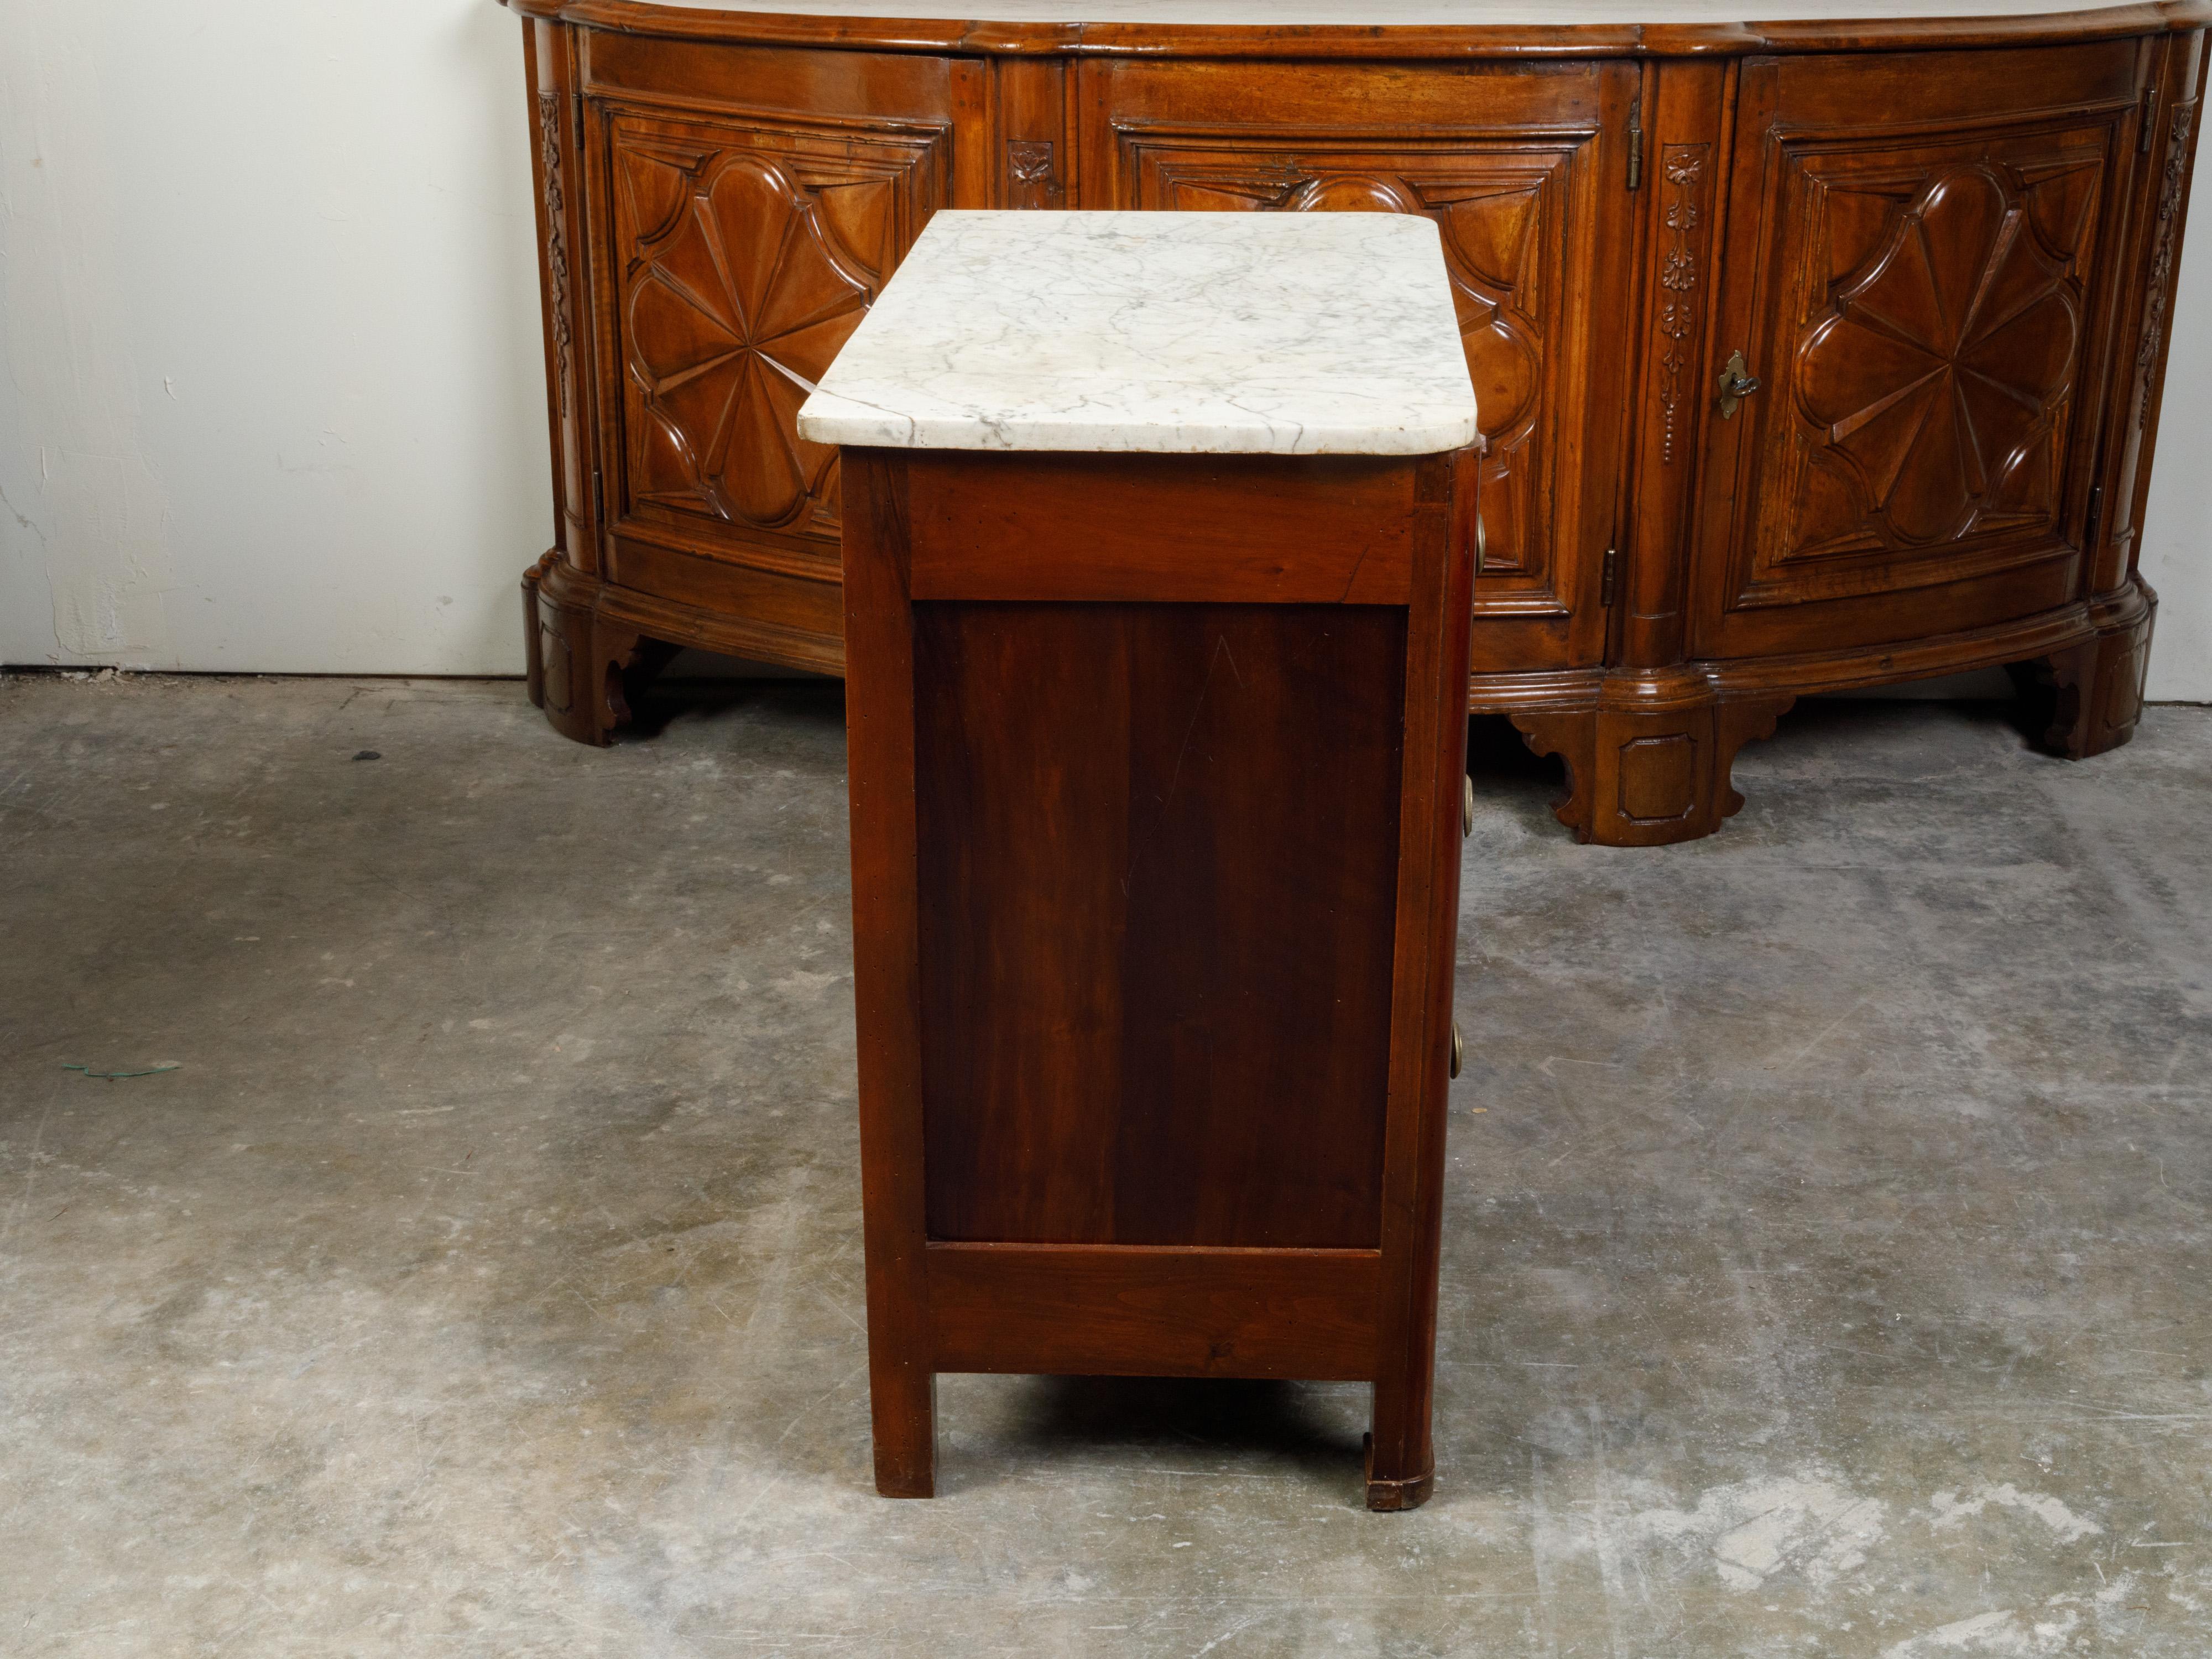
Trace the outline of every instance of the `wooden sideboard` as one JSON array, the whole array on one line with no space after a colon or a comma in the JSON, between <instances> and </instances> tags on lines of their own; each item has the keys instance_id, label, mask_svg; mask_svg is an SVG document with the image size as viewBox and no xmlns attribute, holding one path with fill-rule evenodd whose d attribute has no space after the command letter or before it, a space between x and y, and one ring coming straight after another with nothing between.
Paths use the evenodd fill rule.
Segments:
<instances>
[{"instance_id":1,"label":"wooden sideboard","mask_svg":"<svg viewBox=\"0 0 2212 1659\"><path fill-rule=\"evenodd\" d=\"M1738 806L1730 764L1798 696L2003 664L2045 689L2051 748L2077 759L2126 742L2138 718L2155 598L2136 573L2212 0L1982 17L1713 23L1706 0L1653 1L1649 21L1589 0L1528 13L1492 0L1343 6L1344 23L1236 22L1234 6L1158 4L1161 22L1095 23L1043 0L1002 0L997 21L931 21L928 3L853 0L836 15L614 0L507 0L523 16L535 144L557 540L524 579L531 695L563 733L599 743L627 718L624 684L685 644L830 672L842 671L837 454L796 437L795 410L938 206L1425 213L1441 224L1486 441L1469 702L1568 763L1560 818L1587 841L1642 846L1705 836Z\"/></svg>"}]
</instances>

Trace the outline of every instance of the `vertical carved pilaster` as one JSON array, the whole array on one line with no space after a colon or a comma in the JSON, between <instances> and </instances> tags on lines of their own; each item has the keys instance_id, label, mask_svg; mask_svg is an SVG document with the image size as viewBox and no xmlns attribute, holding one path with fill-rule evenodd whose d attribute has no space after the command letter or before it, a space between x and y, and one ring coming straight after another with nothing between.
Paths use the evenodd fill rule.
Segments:
<instances>
[{"instance_id":1,"label":"vertical carved pilaster","mask_svg":"<svg viewBox=\"0 0 2212 1659\"><path fill-rule=\"evenodd\" d=\"M2136 356L2134 394L2135 424L2141 429L2154 402L2153 387L2161 366L2163 338L2169 304L2179 226L2186 191L2189 140L2197 106L2183 103L2172 112L2169 130L2165 170L2157 209L2157 233L2147 287L2144 321Z\"/></svg>"},{"instance_id":2,"label":"vertical carved pilaster","mask_svg":"<svg viewBox=\"0 0 2212 1659\"><path fill-rule=\"evenodd\" d=\"M544 188L548 226L546 256L550 285L549 313L556 361L558 408L564 419L570 413L571 329L569 316L569 271L565 241L565 200L562 184L558 93L546 90L538 94L538 120L541 139Z\"/></svg>"},{"instance_id":3,"label":"vertical carved pilaster","mask_svg":"<svg viewBox=\"0 0 2212 1659\"><path fill-rule=\"evenodd\" d=\"M1658 393L1662 416L1662 464L1673 464L1678 422L1693 374L1698 289L1701 277L1697 231L1703 219L1710 144L1696 143L1663 145L1661 160L1665 193L1662 220L1666 233L1657 280L1665 295L1657 317L1658 355Z\"/></svg>"}]
</instances>

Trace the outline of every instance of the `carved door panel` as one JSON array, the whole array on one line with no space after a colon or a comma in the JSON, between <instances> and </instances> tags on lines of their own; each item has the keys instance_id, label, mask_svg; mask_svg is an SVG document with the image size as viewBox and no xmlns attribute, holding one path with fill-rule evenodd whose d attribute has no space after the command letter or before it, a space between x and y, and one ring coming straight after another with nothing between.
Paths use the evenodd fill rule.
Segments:
<instances>
[{"instance_id":1,"label":"carved door panel","mask_svg":"<svg viewBox=\"0 0 2212 1659\"><path fill-rule=\"evenodd\" d=\"M611 299L620 476L607 492L623 531L649 535L656 523L696 548L732 538L751 561L775 546L835 570L838 550L836 451L797 437L795 413L945 193L947 151L943 135L866 125L730 118L685 121L617 112L606 123L613 262Z\"/></svg>"},{"instance_id":2,"label":"carved door panel","mask_svg":"<svg viewBox=\"0 0 2212 1659\"><path fill-rule=\"evenodd\" d=\"M1176 210L1422 212L1438 222L1487 444L1480 495L1486 545L1477 586L1476 669L1580 666L1602 660L1606 634L1596 582L1611 532L1619 420L1594 339L1626 310L1628 196L1617 152L1636 78L1632 66L1580 64L1502 72L1120 64L1085 65L1084 205Z\"/></svg>"},{"instance_id":3,"label":"carved door panel","mask_svg":"<svg viewBox=\"0 0 2212 1659\"><path fill-rule=\"evenodd\" d=\"M1976 55L1902 74L1887 59L1754 59L1743 69L1722 310L1712 348L1716 366L1735 349L1763 384L1726 419L1711 419L1692 653L1711 657L1841 648L1975 629L2054 608L2078 596L2098 439L2094 417L2109 364L2138 86L2136 46L2123 42L2057 51Z\"/></svg>"}]
</instances>

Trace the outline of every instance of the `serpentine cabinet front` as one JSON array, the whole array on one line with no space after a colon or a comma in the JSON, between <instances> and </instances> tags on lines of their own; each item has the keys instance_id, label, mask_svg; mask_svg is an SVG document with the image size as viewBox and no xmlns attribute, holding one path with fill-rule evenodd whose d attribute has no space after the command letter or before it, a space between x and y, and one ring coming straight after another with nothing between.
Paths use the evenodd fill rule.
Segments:
<instances>
[{"instance_id":1,"label":"serpentine cabinet front","mask_svg":"<svg viewBox=\"0 0 2212 1659\"><path fill-rule=\"evenodd\" d=\"M1425 213L1440 223L1486 441L1469 708L1511 716L1534 746L1569 763L1560 817L1586 840L1646 845L1709 834L1738 805L1729 766L1800 695L2003 663L2045 689L2052 747L2078 758L2127 740L2139 708L2154 599L2135 572L2204 64L2202 3L2130 8L2131 33L2032 18L1996 35L1938 23L1859 51L1846 38L1688 55L1477 43L1445 56L1428 31L1401 61L1226 29L1207 50L1045 50L1018 34L889 51L825 26L654 31L655 8L621 6L622 28L563 20L590 4L511 0L526 21L537 148L558 542L525 580L532 694L563 732L599 743L627 717L624 687L683 644L832 672L842 670L837 456L796 437L794 412L933 210L940 205Z\"/></svg>"}]
</instances>

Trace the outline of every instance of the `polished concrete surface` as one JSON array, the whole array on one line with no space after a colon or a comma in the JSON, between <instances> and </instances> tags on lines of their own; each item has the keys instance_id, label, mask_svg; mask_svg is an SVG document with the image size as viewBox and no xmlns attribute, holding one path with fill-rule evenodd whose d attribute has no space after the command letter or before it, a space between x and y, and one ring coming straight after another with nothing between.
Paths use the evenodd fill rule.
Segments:
<instances>
[{"instance_id":1,"label":"polished concrete surface","mask_svg":"<svg viewBox=\"0 0 2212 1659\"><path fill-rule=\"evenodd\" d=\"M1548 818L1541 771L1492 753L1468 866L1458 1000L1472 1060L1454 1093L1434 1501L1403 1516L1360 1508L1361 1388L953 1377L941 1385L941 1498L881 1501L869 1485L840 700L834 685L737 688L609 752L559 740L508 683L0 680L0 1652L14 1655L1601 1656L1604 1658L2212 1653L2212 711L2155 708L2130 749L2078 766L2032 753L1996 709L1892 703L1804 708L1739 766L1749 807L1711 841L1643 853L1577 848Z\"/></svg>"}]
</instances>

